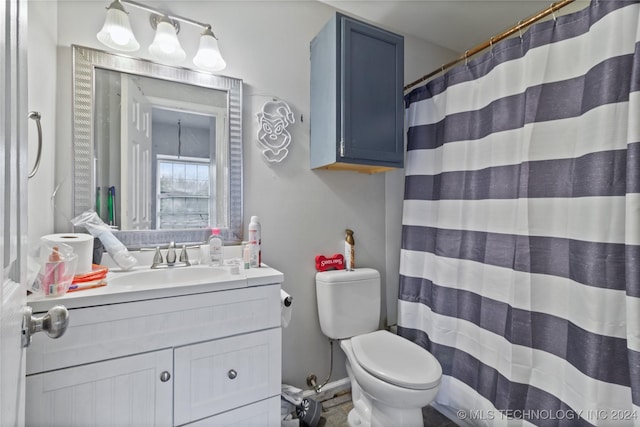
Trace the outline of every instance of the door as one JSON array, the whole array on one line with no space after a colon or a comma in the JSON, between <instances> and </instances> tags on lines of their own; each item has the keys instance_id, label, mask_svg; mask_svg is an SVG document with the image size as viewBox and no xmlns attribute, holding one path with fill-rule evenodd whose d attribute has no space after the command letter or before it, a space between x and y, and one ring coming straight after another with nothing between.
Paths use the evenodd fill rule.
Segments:
<instances>
[{"instance_id":1,"label":"door","mask_svg":"<svg viewBox=\"0 0 640 427\"><path fill-rule=\"evenodd\" d=\"M129 230L147 230L151 228L151 192L152 188L151 175L151 151L152 147L151 132L151 104L131 76L123 74L121 81L121 92L122 96L121 111L121 189L120 206L122 206L121 219L120 229Z\"/></svg>"},{"instance_id":2,"label":"door","mask_svg":"<svg viewBox=\"0 0 640 427\"><path fill-rule=\"evenodd\" d=\"M7 0L0 5L0 17L6 37L0 38L0 61L3 65L0 69L0 172L2 180L0 187L0 259L2 263L2 288L0 294L0 426L24 425L25 407L25 355L21 341L22 316L26 303L26 278L27 194L27 111L26 22L27 2L22 0Z\"/></svg>"}]
</instances>

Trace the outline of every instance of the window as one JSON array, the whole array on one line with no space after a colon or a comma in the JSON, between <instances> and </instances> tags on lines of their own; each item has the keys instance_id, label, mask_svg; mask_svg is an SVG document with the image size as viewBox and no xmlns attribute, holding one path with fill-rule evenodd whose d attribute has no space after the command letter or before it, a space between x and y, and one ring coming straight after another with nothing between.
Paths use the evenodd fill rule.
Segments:
<instances>
[{"instance_id":1,"label":"window","mask_svg":"<svg viewBox=\"0 0 640 427\"><path fill-rule=\"evenodd\" d=\"M190 158L171 156L158 156L157 170L158 170L156 217L158 229L202 228L210 226L210 218L215 218L214 207L216 203L211 203L211 188L213 188L212 178L215 174L215 166L210 165L210 160L206 158Z\"/></svg>"}]
</instances>

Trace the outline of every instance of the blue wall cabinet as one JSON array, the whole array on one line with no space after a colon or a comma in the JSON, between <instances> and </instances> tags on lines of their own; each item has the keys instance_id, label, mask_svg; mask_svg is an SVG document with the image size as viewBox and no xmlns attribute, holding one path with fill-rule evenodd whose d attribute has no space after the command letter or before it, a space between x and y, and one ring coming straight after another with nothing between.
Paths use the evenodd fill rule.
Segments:
<instances>
[{"instance_id":1,"label":"blue wall cabinet","mask_svg":"<svg viewBox=\"0 0 640 427\"><path fill-rule=\"evenodd\" d=\"M337 13L311 42L311 120L310 163L312 168L351 170L367 173L383 172L395 168L402 168L404 164L404 109L403 102L404 54L404 37Z\"/></svg>"}]
</instances>

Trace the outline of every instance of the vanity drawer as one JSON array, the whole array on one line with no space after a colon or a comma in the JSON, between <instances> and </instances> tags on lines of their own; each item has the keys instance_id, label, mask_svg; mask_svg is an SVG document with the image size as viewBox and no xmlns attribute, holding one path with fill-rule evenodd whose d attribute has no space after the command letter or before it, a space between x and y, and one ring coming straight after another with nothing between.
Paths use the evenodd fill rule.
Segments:
<instances>
[{"instance_id":1,"label":"vanity drawer","mask_svg":"<svg viewBox=\"0 0 640 427\"><path fill-rule=\"evenodd\" d=\"M227 411L247 403L255 402L279 395L281 390L281 328L267 330L176 348L174 352L174 424L179 425Z\"/></svg>"},{"instance_id":2,"label":"vanity drawer","mask_svg":"<svg viewBox=\"0 0 640 427\"><path fill-rule=\"evenodd\" d=\"M42 334L36 334L27 352L27 375L31 374L165 348L175 347L280 326L280 284L190 295L70 310L68 330L61 338L53 340Z\"/></svg>"},{"instance_id":3,"label":"vanity drawer","mask_svg":"<svg viewBox=\"0 0 640 427\"><path fill-rule=\"evenodd\" d=\"M278 426L281 424L280 413L280 397L276 396L262 401L239 408L211 417L188 424L189 427L218 427L222 426L229 427L253 427Z\"/></svg>"}]
</instances>

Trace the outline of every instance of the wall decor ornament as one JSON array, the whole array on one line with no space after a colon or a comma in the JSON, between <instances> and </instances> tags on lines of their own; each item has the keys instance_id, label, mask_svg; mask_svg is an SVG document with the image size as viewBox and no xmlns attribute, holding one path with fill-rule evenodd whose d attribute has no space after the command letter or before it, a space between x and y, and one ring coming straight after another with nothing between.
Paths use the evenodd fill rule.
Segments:
<instances>
[{"instance_id":1,"label":"wall decor ornament","mask_svg":"<svg viewBox=\"0 0 640 427\"><path fill-rule=\"evenodd\" d=\"M257 142L265 159L269 162L280 162L287 156L292 137L287 128L295 122L295 116L287 103L281 100L267 101L263 106L261 111L257 115L258 123Z\"/></svg>"}]
</instances>

